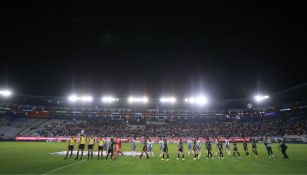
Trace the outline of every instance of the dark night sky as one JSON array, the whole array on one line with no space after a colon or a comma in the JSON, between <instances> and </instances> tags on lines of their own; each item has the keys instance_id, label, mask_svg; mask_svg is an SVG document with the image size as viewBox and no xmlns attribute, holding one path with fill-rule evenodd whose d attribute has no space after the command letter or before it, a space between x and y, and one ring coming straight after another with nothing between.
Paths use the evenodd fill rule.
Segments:
<instances>
[{"instance_id":1,"label":"dark night sky","mask_svg":"<svg viewBox=\"0 0 307 175\"><path fill-rule=\"evenodd\" d=\"M269 4L252 1L248 3L232 3L219 1L215 4L183 4L179 7L171 4L165 4L153 3L149 5L143 4L87 4L74 2L66 3L47 2L39 3L20 2L1 6L1 40L0 87L8 86L23 94L46 95L66 95L73 91L86 92L92 92L97 95L105 93L112 93L119 96L125 96L131 93L144 93L150 96L159 96L163 94L173 93L179 96L185 96L193 92L203 91L217 98L239 98L248 96L258 90L270 93L276 92L307 81L305 61L307 56L306 31L306 7L302 3L293 1L273 3Z\"/></svg>"}]
</instances>

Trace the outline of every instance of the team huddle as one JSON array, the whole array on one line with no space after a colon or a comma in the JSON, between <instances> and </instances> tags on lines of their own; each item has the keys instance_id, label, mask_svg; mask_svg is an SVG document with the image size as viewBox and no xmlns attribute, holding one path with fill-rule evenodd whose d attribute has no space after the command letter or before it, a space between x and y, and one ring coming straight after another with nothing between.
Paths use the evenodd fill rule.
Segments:
<instances>
[{"instance_id":1,"label":"team huddle","mask_svg":"<svg viewBox=\"0 0 307 175\"><path fill-rule=\"evenodd\" d=\"M111 160L116 160L119 154L123 156L122 147L122 141L120 138L115 140L112 137L108 142L101 138L94 138L94 136L88 137L81 135L78 144L78 150L76 155L75 160L78 160L80 154L80 161L83 157L83 152L87 143L88 152L87 159L93 159L93 151L96 143L98 146L97 160L102 160L104 155L103 156L103 151L107 151L106 160L110 157ZM217 158L224 159L224 151L226 151L228 155L231 155L231 143L232 145L232 156L242 158L236 141L231 142L227 139L223 140L218 140L212 141L208 138L205 143L206 159L214 159L212 152L217 155ZM201 148L202 144L200 140L196 138L195 140L189 139L187 140L188 150L187 152L188 156L193 155L194 160L200 159L202 153ZM153 149L153 143L150 139L145 137L142 143L142 150L140 156L137 158L142 159L143 155L145 155L148 160L150 156L154 156ZM165 158L167 162L170 159L168 151L168 143L166 139L160 139L159 143L160 147L160 152L161 160L165 160ZM184 151L184 144L181 138L177 143L177 160L185 160ZM78 141L73 137L71 137L68 143L68 149L66 154L65 159L67 159L70 152L69 158L71 158L73 153L74 147ZM263 142L268 154L269 158L274 158L272 147L272 143L270 139L264 139ZM279 140L279 144L278 148L283 155L284 160L289 158L286 152L287 146L283 140ZM251 142L251 149L255 157L258 157L257 144L256 140L252 139ZM244 139L243 144L243 149L246 157L250 157L250 154L248 146L248 141ZM132 156L136 156L136 141L137 140L133 139L132 144ZM214 150L212 145L216 145ZM225 144L225 150L223 149Z\"/></svg>"}]
</instances>

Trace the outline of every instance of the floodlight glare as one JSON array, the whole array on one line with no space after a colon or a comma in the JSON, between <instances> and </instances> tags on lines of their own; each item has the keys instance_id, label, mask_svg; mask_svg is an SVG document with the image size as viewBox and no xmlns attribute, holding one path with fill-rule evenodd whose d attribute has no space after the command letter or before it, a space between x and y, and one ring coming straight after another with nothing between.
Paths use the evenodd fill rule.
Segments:
<instances>
[{"instance_id":1,"label":"floodlight glare","mask_svg":"<svg viewBox=\"0 0 307 175\"><path fill-rule=\"evenodd\" d=\"M163 103L173 103L171 104L176 103L176 98L174 97L162 97L161 99L160 97L160 102Z\"/></svg>"},{"instance_id":2,"label":"floodlight glare","mask_svg":"<svg viewBox=\"0 0 307 175\"><path fill-rule=\"evenodd\" d=\"M264 95L256 95L254 98L256 102L261 102L267 100L265 99L269 99L269 96L268 95L262 96Z\"/></svg>"},{"instance_id":3,"label":"floodlight glare","mask_svg":"<svg viewBox=\"0 0 307 175\"><path fill-rule=\"evenodd\" d=\"M78 99L79 98L75 95L70 95L68 98L69 101L72 102L76 102Z\"/></svg>"},{"instance_id":4,"label":"floodlight glare","mask_svg":"<svg viewBox=\"0 0 307 175\"><path fill-rule=\"evenodd\" d=\"M93 101L93 97L89 96L84 96L70 95L68 98L69 101L73 103L76 102L80 102L78 101L86 103L88 102L92 102Z\"/></svg>"},{"instance_id":5,"label":"floodlight glare","mask_svg":"<svg viewBox=\"0 0 307 175\"><path fill-rule=\"evenodd\" d=\"M5 90L7 89L3 90L0 90L0 95L4 97L8 97L12 95L12 92L9 90Z\"/></svg>"},{"instance_id":6,"label":"floodlight glare","mask_svg":"<svg viewBox=\"0 0 307 175\"><path fill-rule=\"evenodd\" d=\"M108 96L106 97L102 97L101 101L104 103L112 103L120 100L118 98L110 97L112 96Z\"/></svg>"},{"instance_id":7,"label":"floodlight glare","mask_svg":"<svg viewBox=\"0 0 307 175\"><path fill-rule=\"evenodd\" d=\"M206 97L202 96L197 96L199 97L193 97L187 98L186 97L185 102L187 102L191 104L196 104L202 106L208 104L208 99Z\"/></svg>"},{"instance_id":8,"label":"floodlight glare","mask_svg":"<svg viewBox=\"0 0 307 175\"><path fill-rule=\"evenodd\" d=\"M83 96L80 98L82 102L92 102L93 98L94 97L88 96Z\"/></svg>"},{"instance_id":9,"label":"floodlight glare","mask_svg":"<svg viewBox=\"0 0 307 175\"><path fill-rule=\"evenodd\" d=\"M148 102L148 98L146 97L129 97L128 100L129 103L147 103Z\"/></svg>"}]
</instances>

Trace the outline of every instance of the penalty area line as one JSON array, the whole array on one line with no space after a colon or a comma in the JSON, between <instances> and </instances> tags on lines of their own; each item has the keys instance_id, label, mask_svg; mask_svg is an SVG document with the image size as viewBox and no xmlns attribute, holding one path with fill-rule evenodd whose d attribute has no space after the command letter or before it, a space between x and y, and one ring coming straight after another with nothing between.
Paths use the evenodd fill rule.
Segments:
<instances>
[{"instance_id":1,"label":"penalty area line","mask_svg":"<svg viewBox=\"0 0 307 175\"><path fill-rule=\"evenodd\" d=\"M42 175L46 175L57 171L65 168L79 164L84 162L87 160L82 160L82 161L67 165L53 170L42 174Z\"/></svg>"}]
</instances>

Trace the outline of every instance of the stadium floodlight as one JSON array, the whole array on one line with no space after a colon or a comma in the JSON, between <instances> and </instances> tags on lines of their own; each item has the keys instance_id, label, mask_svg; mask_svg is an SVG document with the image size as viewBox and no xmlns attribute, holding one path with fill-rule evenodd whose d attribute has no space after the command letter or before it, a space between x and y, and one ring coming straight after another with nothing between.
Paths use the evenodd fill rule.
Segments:
<instances>
[{"instance_id":1,"label":"stadium floodlight","mask_svg":"<svg viewBox=\"0 0 307 175\"><path fill-rule=\"evenodd\" d=\"M128 98L128 102L131 103L144 103L144 104L148 102L148 98L146 97L134 97L132 96Z\"/></svg>"},{"instance_id":2,"label":"stadium floodlight","mask_svg":"<svg viewBox=\"0 0 307 175\"><path fill-rule=\"evenodd\" d=\"M0 95L4 97L10 97L12 94L13 93L9 90L5 89L1 90L0 91Z\"/></svg>"},{"instance_id":3,"label":"stadium floodlight","mask_svg":"<svg viewBox=\"0 0 307 175\"><path fill-rule=\"evenodd\" d=\"M163 103L167 103L172 104L176 103L176 98L174 97L162 97L161 99L160 97L160 102Z\"/></svg>"},{"instance_id":4,"label":"stadium floodlight","mask_svg":"<svg viewBox=\"0 0 307 175\"><path fill-rule=\"evenodd\" d=\"M254 95L254 100L259 103L264 101L270 98L269 97L268 95L256 95L255 97Z\"/></svg>"},{"instance_id":5,"label":"stadium floodlight","mask_svg":"<svg viewBox=\"0 0 307 175\"><path fill-rule=\"evenodd\" d=\"M92 96L88 96L84 95L85 96L70 95L68 98L69 101L73 103L78 102L88 103L93 101L93 97Z\"/></svg>"},{"instance_id":6,"label":"stadium floodlight","mask_svg":"<svg viewBox=\"0 0 307 175\"><path fill-rule=\"evenodd\" d=\"M117 101L120 101L118 100L120 99L109 96L105 96L107 97L102 97L101 100L103 103L113 103Z\"/></svg>"},{"instance_id":7,"label":"stadium floodlight","mask_svg":"<svg viewBox=\"0 0 307 175\"><path fill-rule=\"evenodd\" d=\"M70 95L68 98L69 101L72 102L76 102L78 100L78 96L74 95Z\"/></svg>"},{"instance_id":8,"label":"stadium floodlight","mask_svg":"<svg viewBox=\"0 0 307 175\"><path fill-rule=\"evenodd\" d=\"M93 98L94 97L88 96L83 96L79 99L83 102L92 102Z\"/></svg>"},{"instance_id":9,"label":"stadium floodlight","mask_svg":"<svg viewBox=\"0 0 307 175\"><path fill-rule=\"evenodd\" d=\"M195 104L200 106L207 105L208 103L208 98L203 96L197 96L199 97L195 97L185 98L185 102L192 104Z\"/></svg>"}]
</instances>

